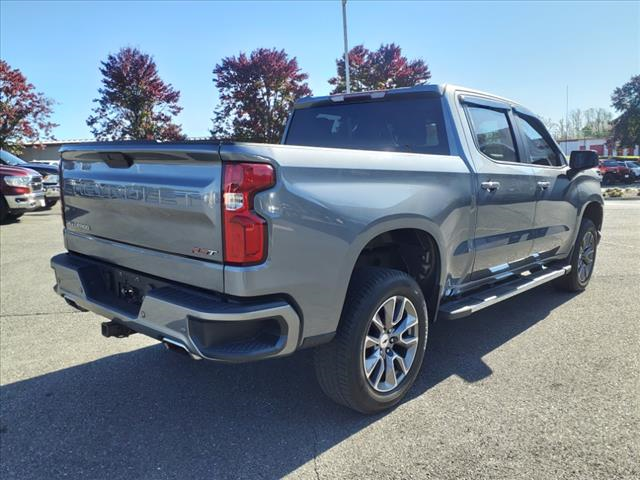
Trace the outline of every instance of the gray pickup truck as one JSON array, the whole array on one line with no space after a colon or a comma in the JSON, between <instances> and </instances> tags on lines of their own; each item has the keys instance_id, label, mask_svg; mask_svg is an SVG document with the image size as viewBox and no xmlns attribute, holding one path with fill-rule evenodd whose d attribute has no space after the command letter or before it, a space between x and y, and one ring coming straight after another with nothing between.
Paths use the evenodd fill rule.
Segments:
<instances>
[{"instance_id":1,"label":"gray pickup truck","mask_svg":"<svg viewBox=\"0 0 640 480\"><path fill-rule=\"evenodd\" d=\"M322 388L333 400L362 412L376 412L397 404L412 385L422 365L430 322L456 320L552 280L561 287L575 292L586 288L592 274L603 218L603 205L598 176L592 172L598 161L595 151L572 152L569 163L538 118L524 107L503 98L460 87L428 85L411 88L303 99L295 105L281 145L203 142L165 143L126 142L73 145L60 149L65 252L52 258L57 293L72 305L108 318L101 328L106 337L124 337L139 331L197 359L236 362L278 357L314 346L317 377Z\"/></svg>"}]
</instances>

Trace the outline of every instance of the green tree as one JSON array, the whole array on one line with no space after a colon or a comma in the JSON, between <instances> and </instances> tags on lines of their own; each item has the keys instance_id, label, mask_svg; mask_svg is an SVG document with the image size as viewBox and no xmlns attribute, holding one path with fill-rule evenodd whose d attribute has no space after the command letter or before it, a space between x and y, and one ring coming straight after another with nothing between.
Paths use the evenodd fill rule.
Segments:
<instances>
[{"instance_id":1,"label":"green tree","mask_svg":"<svg viewBox=\"0 0 640 480\"><path fill-rule=\"evenodd\" d=\"M631 146L640 144L640 75L636 75L621 87L616 88L613 93L611 98L613 108L621 114L613 120L613 126L612 137L615 142L623 146Z\"/></svg>"}]
</instances>

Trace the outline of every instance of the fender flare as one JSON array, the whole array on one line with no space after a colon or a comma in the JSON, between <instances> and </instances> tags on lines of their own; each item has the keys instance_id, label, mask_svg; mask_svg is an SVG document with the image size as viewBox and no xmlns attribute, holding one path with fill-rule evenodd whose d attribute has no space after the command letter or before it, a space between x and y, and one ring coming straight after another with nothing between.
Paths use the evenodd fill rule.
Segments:
<instances>
[{"instance_id":1,"label":"fender flare","mask_svg":"<svg viewBox=\"0 0 640 480\"><path fill-rule=\"evenodd\" d=\"M337 297L341 311L344 305L349 284L358 258L365 247L369 242L381 234L395 230L406 229L420 230L432 237L438 251L440 272L438 297L438 302L442 295L445 283L447 268L447 259L443 250L444 238L436 223L424 217L417 215L394 215L376 220L361 230L350 244L347 252L342 261L341 273L339 277L345 282L337 286Z\"/></svg>"}]
</instances>

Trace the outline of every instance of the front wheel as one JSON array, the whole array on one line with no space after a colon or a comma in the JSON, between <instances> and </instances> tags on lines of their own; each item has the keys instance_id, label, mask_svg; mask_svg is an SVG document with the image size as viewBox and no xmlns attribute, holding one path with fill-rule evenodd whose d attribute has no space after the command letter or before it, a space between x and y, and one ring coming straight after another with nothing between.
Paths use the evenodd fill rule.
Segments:
<instances>
[{"instance_id":1,"label":"front wheel","mask_svg":"<svg viewBox=\"0 0 640 480\"><path fill-rule=\"evenodd\" d=\"M319 383L324 392L335 401L363 413L374 413L391 407L400 402L415 381L424 357L428 330L428 314L423 294L415 280L404 272L389 269L372 267L356 270L349 287L345 304L336 336L332 342L315 350L315 367Z\"/></svg>"},{"instance_id":2,"label":"front wheel","mask_svg":"<svg viewBox=\"0 0 640 480\"><path fill-rule=\"evenodd\" d=\"M578 235L571 255L570 264L572 268L568 274L558 279L556 283L562 289L573 292L579 292L584 290L587 286L592 275L595 264L598 240L598 232L594 222L587 218L583 218Z\"/></svg>"}]
</instances>

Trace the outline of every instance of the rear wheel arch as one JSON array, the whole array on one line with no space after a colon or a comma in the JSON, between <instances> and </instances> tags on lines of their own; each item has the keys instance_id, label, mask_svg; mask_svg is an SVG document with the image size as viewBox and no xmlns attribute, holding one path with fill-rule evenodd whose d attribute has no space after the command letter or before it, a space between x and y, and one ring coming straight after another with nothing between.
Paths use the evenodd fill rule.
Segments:
<instances>
[{"instance_id":1,"label":"rear wheel arch","mask_svg":"<svg viewBox=\"0 0 640 480\"><path fill-rule=\"evenodd\" d=\"M435 236L424 229L409 227L407 228L392 228L375 234L360 246L349 273L349 285L358 270L368 267L382 267L401 271L409 275L416 280L422 291L427 303L429 318L434 320L437 310L446 266L441 248Z\"/></svg>"}]
</instances>

